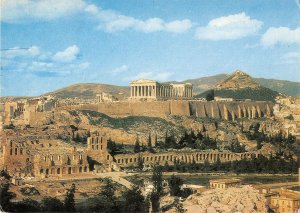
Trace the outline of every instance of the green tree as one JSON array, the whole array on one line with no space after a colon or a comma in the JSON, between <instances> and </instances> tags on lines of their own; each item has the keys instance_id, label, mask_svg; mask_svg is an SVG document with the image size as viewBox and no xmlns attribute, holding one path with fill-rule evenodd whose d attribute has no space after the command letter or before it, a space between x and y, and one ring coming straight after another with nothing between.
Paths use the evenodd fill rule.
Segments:
<instances>
[{"instance_id":1,"label":"green tree","mask_svg":"<svg viewBox=\"0 0 300 213\"><path fill-rule=\"evenodd\" d=\"M152 212L159 212L160 206L160 197L157 192L155 192L153 191L150 195L150 199L152 208Z\"/></svg>"},{"instance_id":2,"label":"green tree","mask_svg":"<svg viewBox=\"0 0 300 213\"><path fill-rule=\"evenodd\" d=\"M137 166L139 170L142 170L144 168L144 164L143 159L141 156L142 155L139 155L137 161Z\"/></svg>"},{"instance_id":3,"label":"green tree","mask_svg":"<svg viewBox=\"0 0 300 213\"><path fill-rule=\"evenodd\" d=\"M12 212L41 212L40 203L38 201L26 198L21 201L18 202L13 205L13 209Z\"/></svg>"},{"instance_id":4,"label":"green tree","mask_svg":"<svg viewBox=\"0 0 300 213\"><path fill-rule=\"evenodd\" d=\"M257 140L257 150L261 149L262 147L262 142L259 140Z\"/></svg>"},{"instance_id":5,"label":"green tree","mask_svg":"<svg viewBox=\"0 0 300 213\"><path fill-rule=\"evenodd\" d=\"M155 165L153 168L153 172L152 177L151 179L154 187L153 186L153 190L150 196L150 198L152 206L152 210L153 212L157 212L159 211L160 203L160 198L163 192L162 177L162 173L161 168L159 165Z\"/></svg>"},{"instance_id":6,"label":"green tree","mask_svg":"<svg viewBox=\"0 0 300 213\"><path fill-rule=\"evenodd\" d=\"M155 138L155 147L159 146L158 145L158 137L156 133Z\"/></svg>"},{"instance_id":7,"label":"green tree","mask_svg":"<svg viewBox=\"0 0 300 213\"><path fill-rule=\"evenodd\" d=\"M181 187L183 184L183 180L181 178L177 177L174 175L172 175L168 182L169 184L170 190L170 194L173 196L179 196L179 195L181 191Z\"/></svg>"},{"instance_id":8,"label":"green tree","mask_svg":"<svg viewBox=\"0 0 300 213\"><path fill-rule=\"evenodd\" d=\"M0 173L0 177L4 177L6 180L10 180L11 176L9 175L7 171L3 170L1 170Z\"/></svg>"},{"instance_id":9,"label":"green tree","mask_svg":"<svg viewBox=\"0 0 300 213\"><path fill-rule=\"evenodd\" d=\"M149 133L148 140L148 145L147 143L148 147L148 148L152 148L152 142L151 137L151 133Z\"/></svg>"},{"instance_id":10,"label":"green tree","mask_svg":"<svg viewBox=\"0 0 300 213\"><path fill-rule=\"evenodd\" d=\"M125 201L124 200L123 210L124 212L137 213L148 212L148 205L147 205L143 195L142 194L140 189L138 186L134 186L131 190L128 190L123 193L122 196Z\"/></svg>"},{"instance_id":11,"label":"green tree","mask_svg":"<svg viewBox=\"0 0 300 213\"><path fill-rule=\"evenodd\" d=\"M74 194L75 192L75 184L72 184L71 188L69 189L68 190L64 201L65 209L66 212L74 212L76 211L75 206Z\"/></svg>"},{"instance_id":12,"label":"green tree","mask_svg":"<svg viewBox=\"0 0 300 213\"><path fill-rule=\"evenodd\" d=\"M44 197L41 201L41 210L45 212L63 212L64 210L64 205L59 199L52 197Z\"/></svg>"},{"instance_id":13,"label":"green tree","mask_svg":"<svg viewBox=\"0 0 300 213\"><path fill-rule=\"evenodd\" d=\"M161 167L159 165L155 165L153 168L152 180L153 186L154 186L153 191L157 192L160 197L161 194L162 196L163 188L162 182L163 182L162 178L162 174Z\"/></svg>"},{"instance_id":14,"label":"green tree","mask_svg":"<svg viewBox=\"0 0 300 213\"><path fill-rule=\"evenodd\" d=\"M109 138L107 142L107 148L109 153L113 155L115 155L115 154L118 149L118 148L115 142L110 139L112 138Z\"/></svg>"},{"instance_id":15,"label":"green tree","mask_svg":"<svg viewBox=\"0 0 300 213\"><path fill-rule=\"evenodd\" d=\"M100 193L101 196L105 197L108 201L115 202L116 199L115 194L115 187L111 179L106 178L105 180L104 178L104 185L101 192Z\"/></svg>"},{"instance_id":16,"label":"green tree","mask_svg":"<svg viewBox=\"0 0 300 213\"><path fill-rule=\"evenodd\" d=\"M138 138L137 136L134 147L134 152L136 153L140 152L140 143Z\"/></svg>"},{"instance_id":17,"label":"green tree","mask_svg":"<svg viewBox=\"0 0 300 213\"><path fill-rule=\"evenodd\" d=\"M109 213L114 212L119 212L119 207L117 204L117 199L115 195L115 192L116 188L111 179L105 178L104 181L104 186L103 186L101 191L93 200L95 201L91 202L96 204L91 208L91 211L96 212L105 212Z\"/></svg>"},{"instance_id":18,"label":"green tree","mask_svg":"<svg viewBox=\"0 0 300 213\"><path fill-rule=\"evenodd\" d=\"M174 134L171 134L169 137L166 132L165 145L165 147L168 148L176 148L177 146L176 140Z\"/></svg>"},{"instance_id":19,"label":"green tree","mask_svg":"<svg viewBox=\"0 0 300 213\"><path fill-rule=\"evenodd\" d=\"M9 183L5 183L0 185L0 204L4 211L11 211L12 204L11 202L11 198L12 200L15 196L16 195L12 192L9 192L9 187L10 187Z\"/></svg>"},{"instance_id":20,"label":"green tree","mask_svg":"<svg viewBox=\"0 0 300 213\"><path fill-rule=\"evenodd\" d=\"M210 89L206 95L206 99L207 101L211 101L214 100L214 90L212 89L211 91Z\"/></svg>"}]
</instances>

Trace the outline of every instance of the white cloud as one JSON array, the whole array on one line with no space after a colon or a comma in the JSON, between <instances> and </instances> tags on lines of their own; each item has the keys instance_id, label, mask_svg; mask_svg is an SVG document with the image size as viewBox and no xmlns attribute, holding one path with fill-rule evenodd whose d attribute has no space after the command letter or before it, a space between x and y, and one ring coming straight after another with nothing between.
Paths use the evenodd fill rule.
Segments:
<instances>
[{"instance_id":1,"label":"white cloud","mask_svg":"<svg viewBox=\"0 0 300 213\"><path fill-rule=\"evenodd\" d=\"M300 64L300 52L289 52L285 54L281 57L281 63L284 64Z\"/></svg>"},{"instance_id":2,"label":"white cloud","mask_svg":"<svg viewBox=\"0 0 300 213\"><path fill-rule=\"evenodd\" d=\"M120 14L116 11L110 10L105 10L95 5L88 5L85 9L85 11L97 19L99 23L98 29L103 29L109 32L113 32L120 31L128 29L132 29L137 31L142 32L148 33L153 32L163 31L175 33L181 33L185 32L191 28L192 24L189 19L170 21L172 22L167 22L157 17L151 18L145 20L137 19L133 17Z\"/></svg>"},{"instance_id":3,"label":"white cloud","mask_svg":"<svg viewBox=\"0 0 300 213\"><path fill-rule=\"evenodd\" d=\"M65 50L57 52L54 56L54 60L62 62L70 62L76 59L79 53L79 49L76 45L72 45L74 46L67 47Z\"/></svg>"},{"instance_id":4,"label":"white cloud","mask_svg":"<svg viewBox=\"0 0 300 213\"><path fill-rule=\"evenodd\" d=\"M280 27L276 28L272 27L265 32L261 38L261 44L266 47L271 46L273 46L277 44L300 44L300 28L297 28L293 30L289 28L285 27Z\"/></svg>"},{"instance_id":5,"label":"white cloud","mask_svg":"<svg viewBox=\"0 0 300 213\"><path fill-rule=\"evenodd\" d=\"M164 31L174 33L181 33L185 32L191 28L192 24L189 19L179 20L168 22L156 17L150 18L145 20L137 19L133 17L124 15L114 10L103 9L93 4L88 4L83 0L1 0L1 21L10 23L19 22L24 22L30 20L47 21L76 14L88 14L95 18L99 23L97 29L103 29L108 32L114 32L129 29L147 33L160 31Z\"/></svg>"},{"instance_id":6,"label":"white cloud","mask_svg":"<svg viewBox=\"0 0 300 213\"><path fill-rule=\"evenodd\" d=\"M28 48L15 47L2 51L2 57L7 58L11 58L9 59L20 57L32 57L37 56L40 52L39 47L35 46L32 46Z\"/></svg>"},{"instance_id":7,"label":"white cloud","mask_svg":"<svg viewBox=\"0 0 300 213\"><path fill-rule=\"evenodd\" d=\"M89 62L77 60L77 56L79 52L79 48L75 45L69 47L62 51L58 51L58 52L54 54L50 52L46 52L41 50L38 46L33 46L26 49L14 47L7 50L2 53L1 58L2 66L4 72L11 72L30 73L37 74L43 77L43 73L48 74L62 75L66 75L72 73L79 72L89 67Z\"/></svg>"},{"instance_id":8,"label":"white cloud","mask_svg":"<svg viewBox=\"0 0 300 213\"><path fill-rule=\"evenodd\" d=\"M134 76L128 77L129 78L125 78L122 80L128 81L142 79L147 79L161 81L165 81L169 80L169 78L174 74L170 72L153 72L149 71L151 72L141 72Z\"/></svg>"},{"instance_id":9,"label":"white cloud","mask_svg":"<svg viewBox=\"0 0 300 213\"><path fill-rule=\"evenodd\" d=\"M181 33L186 31L192 27L192 24L190 20L189 19L185 19L180 21L179 20L173 21L165 24L165 27L167 31L177 33Z\"/></svg>"},{"instance_id":10,"label":"white cloud","mask_svg":"<svg viewBox=\"0 0 300 213\"><path fill-rule=\"evenodd\" d=\"M115 75L116 74L123 73L127 71L128 71L128 66L127 65L123 65L119 67L118 67L111 71L113 75L114 74Z\"/></svg>"},{"instance_id":11,"label":"white cloud","mask_svg":"<svg viewBox=\"0 0 300 213\"><path fill-rule=\"evenodd\" d=\"M47 20L51 20L62 17L68 16L79 12L84 10L86 3L82 0L1 0L1 21L6 22L20 22L24 21L28 19Z\"/></svg>"},{"instance_id":12,"label":"white cloud","mask_svg":"<svg viewBox=\"0 0 300 213\"><path fill-rule=\"evenodd\" d=\"M136 30L146 32L146 33L159 31L164 30L164 21L162 19L158 18L151 18L144 21L136 20L135 26Z\"/></svg>"},{"instance_id":13,"label":"white cloud","mask_svg":"<svg viewBox=\"0 0 300 213\"><path fill-rule=\"evenodd\" d=\"M50 62L49 62L33 61L33 62L29 64L28 69L34 71L43 71L47 70L51 68L53 68L54 64Z\"/></svg>"},{"instance_id":14,"label":"white cloud","mask_svg":"<svg viewBox=\"0 0 300 213\"><path fill-rule=\"evenodd\" d=\"M196 33L196 38L202 40L228 40L239 39L248 36L255 35L261 28L264 23L256 19L252 19L243 12L242 13L226 16L221 17L211 20L205 27L201 27L197 28Z\"/></svg>"}]
</instances>

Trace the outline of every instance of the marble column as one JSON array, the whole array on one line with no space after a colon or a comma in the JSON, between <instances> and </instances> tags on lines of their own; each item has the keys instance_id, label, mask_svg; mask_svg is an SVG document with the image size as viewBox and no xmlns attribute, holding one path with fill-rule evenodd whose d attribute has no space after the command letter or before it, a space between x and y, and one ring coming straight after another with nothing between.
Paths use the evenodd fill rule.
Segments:
<instances>
[{"instance_id":1,"label":"marble column","mask_svg":"<svg viewBox=\"0 0 300 213\"><path fill-rule=\"evenodd\" d=\"M148 93L150 93L149 90L149 86L147 84L146 89L146 94L148 98L150 94Z\"/></svg>"},{"instance_id":2,"label":"marble column","mask_svg":"<svg viewBox=\"0 0 300 213\"><path fill-rule=\"evenodd\" d=\"M139 86L139 97L142 96L142 88L143 87Z\"/></svg>"}]
</instances>

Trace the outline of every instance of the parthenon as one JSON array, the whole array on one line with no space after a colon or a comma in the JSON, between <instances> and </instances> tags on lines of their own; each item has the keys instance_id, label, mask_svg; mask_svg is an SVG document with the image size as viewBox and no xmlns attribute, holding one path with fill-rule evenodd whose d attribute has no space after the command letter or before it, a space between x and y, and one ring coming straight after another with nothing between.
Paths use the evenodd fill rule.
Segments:
<instances>
[{"instance_id":1,"label":"parthenon","mask_svg":"<svg viewBox=\"0 0 300 213\"><path fill-rule=\"evenodd\" d=\"M191 99L193 95L193 85L189 83L182 84L164 83L160 83L156 81L152 80L135 80L130 83L131 93L131 98L134 99L145 99L149 100L168 99Z\"/></svg>"}]
</instances>

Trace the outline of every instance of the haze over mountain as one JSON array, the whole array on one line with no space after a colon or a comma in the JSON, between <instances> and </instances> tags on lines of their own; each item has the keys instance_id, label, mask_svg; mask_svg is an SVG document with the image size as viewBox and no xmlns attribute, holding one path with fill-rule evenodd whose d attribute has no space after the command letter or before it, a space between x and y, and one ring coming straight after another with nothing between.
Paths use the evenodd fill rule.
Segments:
<instances>
[{"instance_id":1,"label":"haze over mountain","mask_svg":"<svg viewBox=\"0 0 300 213\"><path fill-rule=\"evenodd\" d=\"M55 96L61 98L81 97L82 98L93 98L97 94L103 92L111 93L115 96L120 99L130 95L130 90L128 86L120 86L104 84L88 83L80 83L71 85L52 92L47 93ZM260 85L266 88L282 93L289 95L295 96L300 95L300 82L293 82L284 80L280 80L259 78L253 78L249 77L253 80L251 84L256 85ZM199 94L205 91L212 89L216 85L224 80L231 75L225 74L217 75L186 80L178 83L186 83L188 82L193 84L193 88L194 94ZM222 85L226 84L224 81Z\"/></svg>"}]
</instances>

